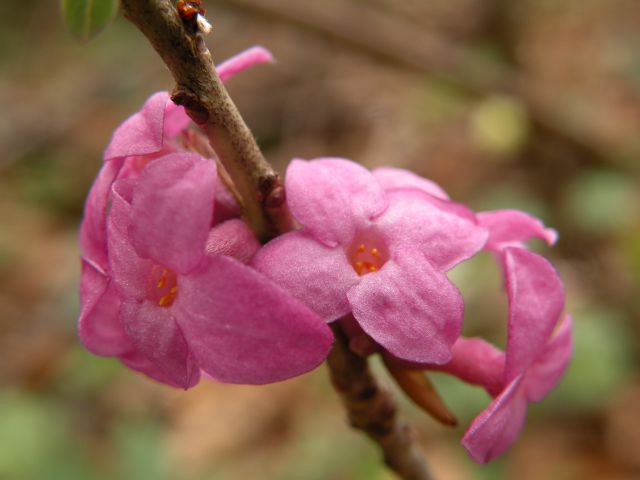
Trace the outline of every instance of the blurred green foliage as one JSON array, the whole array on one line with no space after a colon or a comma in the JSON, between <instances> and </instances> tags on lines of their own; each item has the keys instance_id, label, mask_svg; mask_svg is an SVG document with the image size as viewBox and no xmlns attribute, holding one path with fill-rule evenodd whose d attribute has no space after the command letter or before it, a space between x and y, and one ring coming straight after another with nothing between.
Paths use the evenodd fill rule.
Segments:
<instances>
[{"instance_id":1,"label":"blurred green foliage","mask_svg":"<svg viewBox=\"0 0 640 480\"><path fill-rule=\"evenodd\" d=\"M113 19L118 9L118 0L62 0L62 10L64 18L68 28L75 37L82 41L89 41L104 29Z\"/></svg>"},{"instance_id":2,"label":"blurred green foliage","mask_svg":"<svg viewBox=\"0 0 640 480\"><path fill-rule=\"evenodd\" d=\"M571 219L582 230L598 237L619 233L632 227L640 222L640 212L638 208L640 204L640 196L638 190L638 184L631 178L613 170L601 169L584 171L572 181L568 187L564 208Z\"/></svg>"},{"instance_id":3,"label":"blurred green foliage","mask_svg":"<svg viewBox=\"0 0 640 480\"><path fill-rule=\"evenodd\" d=\"M572 313L576 318L574 333L574 351L571 363L565 376L556 390L541 404L542 408L570 411L574 414L579 410L597 412L601 405L614 398L622 387L633 377L635 365L631 338L618 312L596 305L592 305L587 308Z\"/></svg>"},{"instance_id":4,"label":"blurred green foliage","mask_svg":"<svg viewBox=\"0 0 640 480\"><path fill-rule=\"evenodd\" d=\"M138 418L121 418L114 426L112 434L113 451L117 460L116 473L111 477L126 480L150 479L165 480L169 479L169 460L167 456L166 447L162 441L162 425L151 418L142 416Z\"/></svg>"},{"instance_id":5,"label":"blurred green foliage","mask_svg":"<svg viewBox=\"0 0 640 480\"><path fill-rule=\"evenodd\" d=\"M27 480L62 480L66 479L70 480L91 478L92 466L83 446L68 428L71 424L69 413L64 406L50 399L38 397L14 390L7 389L0 393L0 443L3 447L0 451L0 478Z\"/></svg>"},{"instance_id":6,"label":"blurred green foliage","mask_svg":"<svg viewBox=\"0 0 640 480\"><path fill-rule=\"evenodd\" d=\"M472 135L479 148L502 158L514 158L509 155L519 152L528 138L529 132L528 114L525 107L520 100L515 97L502 95L487 97L481 101L471 114L471 121Z\"/></svg>"}]
</instances>

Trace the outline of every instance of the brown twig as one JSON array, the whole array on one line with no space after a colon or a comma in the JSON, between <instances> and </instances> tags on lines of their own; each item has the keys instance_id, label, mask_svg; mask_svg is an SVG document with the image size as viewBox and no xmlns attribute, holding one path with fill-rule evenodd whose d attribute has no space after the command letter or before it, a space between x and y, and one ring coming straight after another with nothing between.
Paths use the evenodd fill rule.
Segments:
<instances>
[{"instance_id":1,"label":"brown twig","mask_svg":"<svg viewBox=\"0 0 640 480\"><path fill-rule=\"evenodd\" d=\"M370 371L366 360L353 353L348 347L348 340L338 323L333 323L333 329L336 339L334 346L327 360L333 385L340 395L347 412L351 426L361 430L381 447L386 465L396 472L403 480L428 480L432 479L423 454L410 426L399 419L395 402L391 394L380 387Z\"/></svg>"},{"instance_id":2,"label":"brown twig","mask_svg":"<svg viewBox=\"0 0 640 480\"><path fill-rule=\"evenodd\" d=\"M252 135L219 78L209 51L201 34L196 30L185 25L171 0L121 0L123 14L144 34L169 68L176 82L172 97L175 102L184 106L192 119L205 131L215 152L232 179L242 199L245 218L260 239L266 240L289 228L291 222L284 200L284 191L279 176L264 158Z\"/></svg>"},{"instance_id":3,"label":"brown twig","mask_svg":"<svg viewBox=\"0 0 640 480\"><path fill-rule=\"evenodd\" d=\"M170 69L177 84L172 97L176 103L184 105L189 115L206 133L212 146L242 197L246 218L259 236L265 239L289 229L290 217L286 208L283 188L277 174L263 157L252 135L219 79L209 52L200 33L192 28L187 28L177 13L171 0L121 0L123 14L142 31ZM334 330L336 337L335 345L327 361L334 386L341 395L353 426L362 430L382 448L387 465L406 480L427 480L431 479L425 460L409 426L398 419L394 400L389 393L380 389L368 369L367 362L350 351L344 334L337 325Z\"/></svg>"}]
</instances>

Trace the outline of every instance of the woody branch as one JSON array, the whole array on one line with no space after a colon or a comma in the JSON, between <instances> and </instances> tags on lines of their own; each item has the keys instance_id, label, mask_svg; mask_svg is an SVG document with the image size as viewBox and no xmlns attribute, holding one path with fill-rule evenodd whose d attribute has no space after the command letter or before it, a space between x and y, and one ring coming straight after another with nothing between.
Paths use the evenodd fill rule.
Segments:
<instances>
[{"instance_id":1,"label":"woody branch","mask_svg":"<svg viewBox=\"0 0 640 480\"><path fill-rule=\"evenodd\" d=\"M123 14L144 34L170 70L176 83L171 96L175 103L183 105L191 118L206 133L212 147L227 172L240 196L246 220L263 242L291 228L291 219L285 203L284 190L278 174L265 159L235 105L221 82L202 34L196 29L187 27L171 0L120 0ZM335 326L336 342L327 362L334 386L341 396L352 426L363 431L381 447L387 465L405 480L429 480L431 477L419 446L410 428L398 418L396 405L391 395L380 388L369 370L367 362L350 351L344 333Z\"/></svg>"},{"instance_id":2,"label":"woody branch","mask_svg":"<svg viewBox=\"0 0 640 480\"><path fill-rule=\"evenodd\" d=\"M144 34L170 70L176 83L172 96L174 102L184 106L190 117L207 135L210 143L228 174L240 196L245 218L258 237L264 241L275 236L278 232L290 228L290 219L284 200L284 191L279 176L263 156L254 138L223 85L216 71L212 58L201 33L195 29L187 27L171 0L120 0L123 14Z\"/></svg>"}]
</instances>

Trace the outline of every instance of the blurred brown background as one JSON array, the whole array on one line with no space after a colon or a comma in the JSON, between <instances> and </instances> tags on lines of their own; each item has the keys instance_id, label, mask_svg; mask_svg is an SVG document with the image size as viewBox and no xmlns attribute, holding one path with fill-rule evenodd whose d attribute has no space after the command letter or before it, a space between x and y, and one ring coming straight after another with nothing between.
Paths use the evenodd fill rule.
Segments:
<instances>
[{"instance_id":1,"label":"blurred brown background","mask_svg":"<svg viewBox=\"0 0 640 480\"><path fill-rule=\"evenodd\" d=\"M290 0L205 1L215 33L207 39L217 62L255 43L272 50L279 63L255 68L233 79L227 86L267 155L282 171L291 157L346 156L369 166L394 165L411 169L440 183L453 197L477 210L513 207L533 212L561 233L557 248L540 250L555 261L567 285L569 309L575 317L575 357L562 385L541 404L532 406L522 438L505 457L485 467L474 466L458 442L468 422L487 404L486 394L448 378L433 377L463 426L452 431L439 425L402 400L403 414L415 424L438 479L640 479L640 209L640 3L636 0L327 0L319 3ZM113 129L157 90L172 88L171 77L142 36L121 17L88 46L76 43L63 27L57 0L0 3L0 375L0 479L278 479L340 480L389 479L374 447L347 427L323 367L305 377L263 388L227 386L206 382L188 393L169 390L132 373L113 360L92 357L79 346L75 334L79 266L76 236L83 202ZM495 268L487 255L452 272L467 301L465 334L483 334L503 346L506 303Z\"/></svg>"}]
</instances>

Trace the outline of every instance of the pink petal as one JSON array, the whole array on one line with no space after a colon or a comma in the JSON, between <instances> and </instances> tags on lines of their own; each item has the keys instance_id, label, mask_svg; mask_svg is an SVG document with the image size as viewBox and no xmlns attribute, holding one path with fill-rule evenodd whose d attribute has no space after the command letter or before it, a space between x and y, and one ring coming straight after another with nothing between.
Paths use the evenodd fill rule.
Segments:
<instances>
[{"instance_id":1,"label":"pink petal","mask_svg":"<svg viewBox=\"0 0 640 480\"><path fill-rule=\"evenodd\" d=\"M389 207L374 223L389 246L393 257L396 251L422 251L437 270L446 271L474 255L484 247L488 233L477 224L473 212L460 204L436 198L421 191L412 190L396 190L388 193Z\"/></svg>"},{"instance_id":2,"label":"pink petal","mask_svg":"<svg viewBox=\"0 0 640 480\"><path fill-rule=\"evenodd\" d=\"M165 140L172 140L183 131L188 128L191 123L191 119L186 112L184 106L175 104L169 97L165 106L164 117L164 123L163 132Z\"/></svg>"},{"instance_id":3,"label":"pink petal","mask_svg":"<svg viewBox=\"0 0 640 480\"><path fill-rule=\"evenodd\" d=\"M350 312L351 308L347 299L347 291L360 280L353 268L349 263L342 248L329 248L310 237L303 231L297 231L280 236L265 245L256 255L252 261L252 266L307 305L326 321L334 321Z\"/></svg>"},{"instance_id":4,"label":"pink petal","mask_svg":"<svg viewBox=\"0 0 640 480\"><path fill-rule=\"evenodd\" d=\"M310 161L294 160L289 165L285 182L289 207L294 217L316 238L328 246L347 243L353 236L357 222L364 223L384 211L387 206L386 196L373 175L363 167L349 160L334 158L324 158Z\"/></svg>"},{"instance_id":5,"label":"pink petal","mask_svg":"<svg viewBox=\"0 0 640 480\"><path fill-rule=\"evenodd\" d=\"M137 350L134 349L119 357L122 362L128 367L134 370L142 373L155 380L173 387L187 389L196 385L199 381L201 372L197 371L190 376L190 382L188 385L184 385L177 383L170 377L165 374L158 366Z\"/></svg>"},{"instance_id":6,"label":"pink petal","mask_svg":"<svg viewBox=\"0 0 640 480\"><path fill-rule=\"evenodd\" d=\"M193 352L203 370L217 380L230 383L262 384L283 380L306 372L314 368L324 360L332 344L333 336L324 322L308 308L254 270L228 257L210 257L194 272L181 278L177 297L174 305L180 312L177 318Z\"/></svg>"},{"instance_id":7,"label":"pink petal","mask_svg":"<svg viewBox=\"0 0 640 480\"><path fill-rule=\"evenodd\" d=\"M135 113L116 129L104 155L105 160L128 157L128 156L149 154L161 150L163 145L163 126L165 107L170 95L166 92L158 92L150 97L145 103L140 111Z\"/></svg>"},{"instance_id":8,"label":"pink petal","mask_svg":"<svg viewBox=\"0 0 640 480\"><path fill-rule=\"evenodd\" d=\"M81 261L81 270L79 292L79 296L80 310L82 311L90 307L94 303L97 298L101 297L106 289L109 279L107 275L95 267L90 263L83 259Z\"/></svg>"},{"instance_id":9,"label":"pink petal","mask_svg":"<svg viewBox=\"0 0 640 480\"><path fill-rule=\"evenodd\" d=\"M149 276L154 263L150 260L140 258L131 244L128 232L131 218L131 206L125 198L132 184L129 180L119 180L114 184L112 196L112 203L107 224L107 231L109 255L109 268L114 282L122 297L141 299L146 297L149 283Z\"/></svg>"},{"instance_id":10,"label":"pink petal","mask_svg":"<svg viewBox=\"0 0 640 480\"><path fill-rule=\"evenodd\" d=\"M111 191L111 187L117 176L123 164L122 160L115 160L103 164L91 188L84 206L84 216L80 228L80 247L85 260L104 273L108 268L106 228L106 219L109 195Z\"/></svg>"},{"instance_id":11,"label":"pink petal","mask_svg":"<svg viewBox=\"0 0 640 480\"><path fill-rule=\"evenodd\" d=\"M273 62L274 59L271 53L263 47L259 46L254 46L234 56L217 66L217 71L220 78L223 82L227 80L236 74L246 69L258 64Z\"/></svg>"},{"instance_id":12,"label":"pink petal","mask_svg":"<svg viewBox=\"0 0 640 480\"><path fill-rule=\"evenodd\" d=\"M216 171L214 162L205 160L194 154L170 154L149 164L141 174L133 196L130 231L132 243L140 257L150 258L178 273L187 273L197 265L203 255L213 213L214 190Z\"/></svg>"},{"instance_id":13,"label":"pink petal","mask_svg":"<svg viewBox=\"0 0 640 480\"><path fill-rule=\"evenodd\" d=\"M556 386L569 364L572 352L572 321L570 316L566 315L563 320L554 336L547 346L543 353L527 371L525 375L525 385L527 397L531 402L539 402Z\"/></svg>"},{"instance_id":14,"label":"pink petal","mask_svg":"<svg viewBox=\"0 0 640 480\"><path fill-rule=\"evenodd\" d=\"M422 255L411 252L404 252L385 264L380 271L363 275L359 284L349 290L348 298L353 310L353 314L363 330L392 354L407 361L440 364L447 362L451 359L451 347L460 334L463 312L463 302L460 292L443 274L434 269Z\"/></svg>"},{"instance_id":15,"label":"pink petal","mask_svg":"<svg viewBox=\"0 0 640 480\"><path fill-rule=\"evenodd\" d=\"M252 230L247 226L245 222L239 219L232 219L218 225L212 229L209 233L206 245L206 255L213 255L218 254L232 257L241 262L246 264L255 254L261 247Z\"/></svg>"},{"instance_id":16,"label":"pink petal","mask_svg":"<svg viewBox=\"0 0 640 480\"><path fill-rule=\"evenodd\" d=\"M545 240L549 245L553 245L556 241L558 236L555 230L545 228L543 223L539 220L523 212L515 210L496 210L498 211L482 212L476 215L481 225L488 229L490 233L486 248L496 250L510 246L518 246L522 247L523 242L532 238L539 238Z\"/></svg>"},{"instance_id":17,"label":"pink petal","mask_svg":"<svg viewBox=\"0 0 640 480\"><path fill-rule=\"evenodd\" d=\"M452 350L453 356L450 362L443 365L429 367L430 369L449 373L468 383L482 386L493 396L497 395L503 389L503 383L505 356L503 352L481 338L468 338L460 337L454 344Z\"/></svg>"},{"instance_id":18,"label":"pink petal","mask_svg":"<svg viewBox=\"0 0 640 480\"><path fill-rule=\"evenodd\" d=\"M83 261L80 283L80 296L81 310L78 328L81 343L91 352L98 355L111 356L120 355L131 348L131 344L126 335L119 318L120 299L110 279L97 270L89 262Z\"/></svg>"},{"instance_id":19,"label":"pink petal","mask_svg":"<svg viewBox=\"0 0 640 480\"><path fill-rule=\"evenodd\" d=\"M527 403L520 388L522 377L516 377L504 390L472 423L463 438L462 443L476 462L484 464L494 459L508 449L517 438L524 425L527 408Z\"/></svg>"},{"instance_id":20,"label":"pink petal","mask_svg":"<svg viewBox=\"0 0 640 480\"><path fill-rule=\"evenodd\" d=\"M134 300L123 302L121 310L121 319L128 336L138 351L148 358L171 382L184 388L194 384L194 377L199 376L199 368L190 352L184 337L173 316L173 308L169 307L163 308L154 303L147 301L139 302Z\"/></svg>"},{"instance_id":21,"label":"pink petal","mask_svg":"<svg viewBox=\"0 0 640 480\"><path fill-rule=\"evenodd\" d=\"M545 349L548 340L559 318L564 306L564 289L561 281L552 265L544 258L525 249L510 247L504 250L503 258L509 302L509 319L506 355L505 382L509 382L528 368Z\"/></svg>"},{"instance_id":22,"label":"pink petal","mask_svg":"<svg viewBox=\"0 0 640 480\"><path fill-rule=\"evenodd\" d=\"M219 176L216 176L215 196L214 209L213 226L231 219L238 218L241 216L241 208L233 194L229 190L225 184L220 180Z\"/></svg>"},{"instance_id":23,"label":"pink petal","mask_svg":"<svg viewBox=\"0 0 640 480\"><path fill-rule=\"evenodd\" d=\"M439 185L432 181L421 177L408 170L390 167L381 167L373 170L372 173L376 178L384 190L389 190L401 188L414 188L425 192L433 196L444 200L448 200L449 196Z\"/></svg>"}]
</instances>

